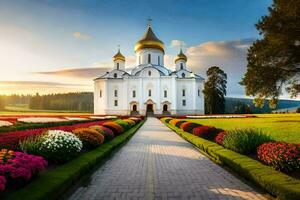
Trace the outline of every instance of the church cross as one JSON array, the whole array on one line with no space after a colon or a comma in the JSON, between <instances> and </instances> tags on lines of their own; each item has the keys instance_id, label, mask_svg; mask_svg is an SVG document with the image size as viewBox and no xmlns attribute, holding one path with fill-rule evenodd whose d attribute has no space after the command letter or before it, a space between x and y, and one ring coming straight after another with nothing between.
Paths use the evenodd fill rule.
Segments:
<instances>
[{"instance_id":1,"label":"church cross","mask_svg":"<svg viewBox=\"0 0 300 200\"><path fill-rule=\"evenodd\" d=\"M148 27L151 27L152 25L152 23L153 19L149 16L147 20L148 24Z\"/></svg>"}]
</instances>

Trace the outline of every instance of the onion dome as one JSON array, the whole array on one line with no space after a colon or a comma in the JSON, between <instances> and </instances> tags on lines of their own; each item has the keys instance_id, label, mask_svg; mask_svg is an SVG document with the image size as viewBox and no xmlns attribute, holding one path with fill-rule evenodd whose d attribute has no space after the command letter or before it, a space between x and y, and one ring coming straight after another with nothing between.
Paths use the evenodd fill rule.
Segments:
<instances>
[{"instance_id":1,"label":"onion dome","mask_svg":"<svg viewBox=\"0 0 300 200\"><path fill-rule=\"evenodd\" d=\"M142 49L147 48L151 48L160 50L164 52L164 45L162 41L157 38L152 29L150 25L149 25L147 30L142 38L136 43L134 51L136 52Z\"/></svg>"},{"instance_id":2,"label":"onion dome","mask_svg":"<svg viewBox=\"0 0 300 200\"><path fill-rule=\"evenodd\" d=\"M117 53L117 55L116 53L113 57L113 60L114 62L118 60L121 60L125 62L125 58L120 52L120 48Z\"/></svg>"},{"instance_id":3,"label":"onion dome","mask_svg":"<svg viewBox=\"0 0 300 200\"><path fill-rule=\"evenodd\" d=\"M182 49L181 49L179 54L177 55L175 59L175 63L180 60L185 60L183 61L187 62L187 57L184 53L183 55Z\"/></svg>"}]
</instances>

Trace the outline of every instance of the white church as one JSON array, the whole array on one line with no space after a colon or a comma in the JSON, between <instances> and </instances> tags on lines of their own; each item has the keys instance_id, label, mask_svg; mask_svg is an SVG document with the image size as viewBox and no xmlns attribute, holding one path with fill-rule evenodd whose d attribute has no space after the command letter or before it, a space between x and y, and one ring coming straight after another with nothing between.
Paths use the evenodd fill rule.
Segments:
<instances>
[{"instance_id":1,"label":"white church","mask_svg":"<svg viewBox=\"0 0 300 200\"><path fill-rule=\"evenodd\" d=\"M103 115L191 115L204 114L204 97L202 92L204 84L204 79L200 76L190 71L186 65L187 61L187 56L181 51L174 60L175 66L175 72L164 66L164 43L156 37L150 25L148 25L146 32L142 38L135 44L136 66L130 71L126 71L125 66L125 57L121 54L120 49L113 58L114 69L94 80L94 114Z\"/></svg>"}]
</instances>

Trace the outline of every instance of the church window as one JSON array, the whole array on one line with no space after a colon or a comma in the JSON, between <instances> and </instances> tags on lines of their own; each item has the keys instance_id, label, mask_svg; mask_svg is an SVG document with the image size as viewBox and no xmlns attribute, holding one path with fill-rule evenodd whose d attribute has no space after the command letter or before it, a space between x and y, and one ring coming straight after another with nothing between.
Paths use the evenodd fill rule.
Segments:
<instances>
[{"instance_id":1,"label":"church window","mask_svg":"<svg viewBox=\"0 0 300 200\"><path fill-rule=\"evenodd\" d=\"M200 90L198 88L198 96L200 96Z\"/></svg>"},{"instance_id":2,"label":"church window","mask_svg":"<svg viewBox=\"0 0 300 200\"><path fill-rule=\"evenodd\" d=\"M158 56L158 65L160 65L160 56Z\"/></svg>"},{"instance_id":3,"label":"church window","mask_svg":"<svg viewBox=\"0 0 300 200\"><path fill-rule=\"evenodd\" d=\"M114 73L113 77L114 75L114 78L117 78L117 73Z\"/></svg>"},{"instance_id":4,"label":"church window","mask_svg":"<svg viewBox=\"0 0 300 200\"><path fill-rule=\"evenodd\" d=\"M148 90L148 96L151 97L151 90Z\"/></svg>"},{"instance_id":5,"label":"church window","mask_svg":"<svg viewBox=\"0 0 300 200\"><path fill-rule=\"evenodd\" d=\"M182 96L185 96L185 89L183 89L182 92Z\"/></svg>"},{"instance_id":6,"label":"church window","mask_svg":"<svg viewBox=\"0 0 300 200\"><path fill-rule=\"evenodd\" d=\"M148 54L148 62L150 65L151 61L151 54Z\"/></svg>"},{"instance_id":7,"label":"church window","mask_svg":"<svg viewBox=\"0 0 300 200\"><path fill-rule=\"evenodd\" d=\"M118 106L118 100L114 100L114 106Z\"/></svg>"},{"instance_id":8,"label":"church window","mask_svg":"<svg viewBox=\"0 0 300 200\"><path fill-rule=\"evenodd\" d=\"M182 105L185 106L186 106L186 100L184 100L186 99L182 100Z\"/></svg>"},{"instance_id":9,"label":"church window","mask_svg":"<svg viewBox=\"0 0 300 200\"><path fill-rule=\"evenodd\" d=\"M151 76L151 71L148 71L148 76Z\"/></svg>"},{"instance_id":10,"label":"church window","mask_svg":"<svg viewBox=\"0 0 300 200\"><path fill-rule=\"evenodd\" d=\"M116 90L114 90L114 96L117 97L118 97L118 91Z\"/></svg>"},{"instance_id":11,"label":"church window","mask_svg":"<svg viewBox=\"0 0 300 200\"><path fill-rule=\"evenodd\" d=\"M100 99L102 96L102 90L100 90L99 93Z\"/></svg>"},{"instance_id":12,"label":"church window","mask_svg":"<svg viewBox=\"0 0 300 200\"><path fill-rule=\"evenodd\" d=\"M180 68L182 71L183 67L183 63L180 63Z\"/></svg>"},{"instance_id":13,"label":"church window","mask_svg":"<svg viewBox=\"0 0 300 200\"><path fill-rule=\"evenodd\" d=\"M182 78L185 78L185 73L182 73Z\"/></svg>"},{"instance_id":14,"label":"church window","mask_svg":"<svg viewBox=\"0 0 300 200\"><path fill-rule=\"evenodd\" d=\"M164 96L166 99L167 95L167 90L164 90Z\"/></svg>"},{"instance_id":15,"label":"church window","mask_svg":"<svg viewBox=\"0 0 300 200\"><path fill-rule=\"evenodd\" d=\"M117 63L117 70L119 70L119 63Z\"/></svg>"},{"instance_id":16,"label":"church window","mask_svg":"<svg viewBox=\"0 0 300 200\"><path fill-rule=\"evenodd\" d=\"M133 98L137 97L136 96L136 91L134 90L133 89L132 94Z\"/></svg>"}]
</instances>

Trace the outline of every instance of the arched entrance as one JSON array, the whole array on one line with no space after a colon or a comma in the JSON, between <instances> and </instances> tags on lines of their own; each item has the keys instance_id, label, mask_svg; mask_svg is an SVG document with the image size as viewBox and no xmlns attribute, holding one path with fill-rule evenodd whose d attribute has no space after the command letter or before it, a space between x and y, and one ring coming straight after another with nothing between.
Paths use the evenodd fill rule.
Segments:
<instances>
[{"instance_id":1,"label":"arched entrance","mask_svg":"<svg viewBox=\"0 0 300 200\"><path fill-rule=\"evenodd\" d=\"M147 104L146 109L146 114L147 116L152 115L154 115L153 104Z\"/></svg>"},{"instance_id":2,"label":"arched entrance","mask_svg":"<svg viewBox=\"0 0 300 200\"><path fill-rule=\"evenodd\" d=\"M131 102L130 103L130 115L134 115L133 116L139 115L138 106L138 102L134 101L133 101Z\"/></svg>"},{"instance_id":3,"label":"arched entrance","mask_svg":"<svg viewBox=\"0 0 300 200\"><path fill-rule=\"evenodd\" d=\"M169 101L165 101L161 103L162 109L162 114L165 115L170 115L171 113L170 114L171 103Z\"/></svg>"},{"instance_id":4,"label":"arched entrance","mask_svg":"<svg viewBox=\"0 0 300 200\"><path fill-rule=\"evenodd\" d=\"M163 112L167 112L168 110L168 106L169 105L165 104L163 106Z\"/></svg>"},{"instance_id":5,"label":"arched entrance","mask_svg":"<svg viewBox=\"0 0 300 200\"><path fill-rule=\"evenodd\" d=\"M132 108L132 111L135 112L137 111L137 105L135 103Z\"/></svg>"}]
</instances>

